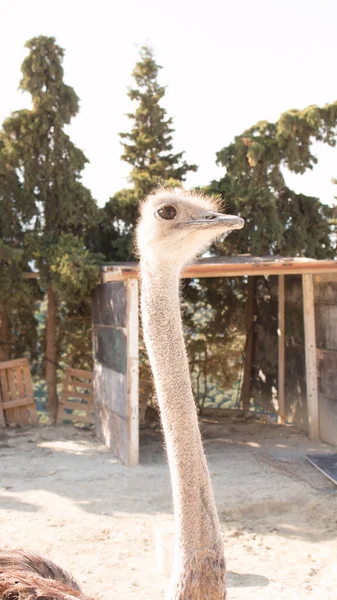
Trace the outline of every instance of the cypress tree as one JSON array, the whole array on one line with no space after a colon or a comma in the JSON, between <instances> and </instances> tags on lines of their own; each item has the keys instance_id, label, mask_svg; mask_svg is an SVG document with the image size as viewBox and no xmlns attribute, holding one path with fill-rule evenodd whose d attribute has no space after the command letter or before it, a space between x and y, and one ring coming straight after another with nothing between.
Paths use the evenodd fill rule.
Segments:
<instances>
[{"instance_id":1,"label":"cypress tree","mask_svg":"<svg viewBox=\"0 0 337 600\"><path fill-rule=\"evenodd\" d=\"M89 191L81 183L81 174L87 161L82 151L74 145L64 130L79 110L79 100L73 89L64 83L62 65L64 53L53 37L38 36L26 43L29 53L23 62L20 89L31 94L32 105L30 109L15 112L5 121L3 138L7 159L19 177L22 188L22 197L26 213L31 215L29 228L26 232L26 242L40 274L41 285L46 291L47 301L45 361L49 416L52 422L56 418L58 402L57 391L57 368L59 357L57 341L61 295L62 270L60 266L62 259L68 261L72 247L79 260L72 268L85 271L87 258L84 240L87 230L97 221L98 211ZM69 300L73 293L68 286ZM80 242L81 252L77 249Z\"/></svg>"},{"instance_id":2,"label":"cypress tree","mask_svg":"<svg viewBox=\"0 0 337 600\"><path fill-rule=\"evenodd\" d=\"M34 317L35 302L40 299L39 289L35 281L28 281L23 277L23 273L30 270L27 253L24 244L24 233L30 215L25 213L22 195L22 187L18 175L13 167L7 162L2 137L2 132L0 132L0 362L28 354L32 356L36 350L37 336L36 323Z\"/></svg>"}]
</instances>

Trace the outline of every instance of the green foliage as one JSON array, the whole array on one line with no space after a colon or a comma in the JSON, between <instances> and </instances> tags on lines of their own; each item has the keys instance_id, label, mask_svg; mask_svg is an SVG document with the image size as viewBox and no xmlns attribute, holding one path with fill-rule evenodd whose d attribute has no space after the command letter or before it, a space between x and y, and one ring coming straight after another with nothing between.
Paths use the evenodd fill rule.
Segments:
<instances>
[{"instance_id":1,"label":"green foliage","mask_svg":"<svg viewBox=\"0 0 337 600\"><path fill-rule=\"evenodd\" d=\"M242 317L242 304L237 300L242 300L242 283L236 279L224 278L209 279L185 281L184 324L188 333L186 337L192 375L192 380L196 399L201 407L205 405L212 390L217 392L218 400L223 399L225 390L230 390L238 379L238 374L242 361L242 348L244 344L244 338L240 324Z\"/></svg>"},{"instance_id":2,"label":"green foliage","mask_svg":"<svg viewBox=\"0 0 337 600\"><path fill-rule=\"evenodd\" d=\"M58 342L59 354L63 362L73 367L92 370L93 366L92 349L92 323L91 314L92 292L99 281L100 266L104 260L103 255L90 252L85 246L84 241L69 234L61 234L58 244L52 247L49 256L52 285L57 292L60 304L59 311L59 321Z\"/></svg>"},{"instance_id":3,"label":"green foliage","mask_svg":"<svg viewBox=\"0 0 337 600\"><path fill-rule=\"evenodd\" d=\"M134 259L133 242L133 232L138 216L138 210L139 200L135 194L134 189L123 189L115 194L106 204L101 213L101 222L97 232L95 241L94 248L103 253L107 257L109 261L125 261Z\"/></svg>"},{"instance_id":4,"label":"green foliage","mask_svg":"<svg viewBox=\"0 0 337 600\"><path fill-rule=\"evenodd\" d=\"M87 161L83 152L74 145L64 130L79 110L79 100L74 90L63 82L63 51L52 37L40 36L27 42L28 54L22 65L20 89L31 94L32 108L14 112L4 123L0 138L0 349L2 335L6 336L5 344L10 346L10 357L26 354L35 355L45 344L42 321L38 330L34 315L35 304L42 296L37 281L24 279L23 273L30 270L32 262L40 272L40 287L55 291L57 314L57 360L77 367L92 368L91 333L91 293L97 282L103 255L111 261L133 260L133 234L138 215L139 202L158 185L181 186L189 172L198 170L196 166L185 161L183 152L173 153L173 122L162 105L166 89L157 82L160 69L150 48L143 47L133 73L134 84L127 94L136 107L129 115L131 130L120 134L123 150L122 159L130 165L130 188L118 191L102 210L98 210L89 190L82 185L81 175ZM221 195L228 211L245 217L246 228L213 245L212 253L221 255L242 253L311 256L317 258L330 258L336 253L336 208L323 205L319 199L294 192L285 184L285 169L301 174L315 166L317 159L313 152L313 143L320 142L335 147L337 131L337 102L323 107L310 106L303 110L289 110L274 123L261 121L238 136L217 154L217 162L224 167L223 178L211 183L204 191ZM230 387L238 380L245 330L243 315L247 298L246 280L224 278L185 282L185 318L193 380L197 397L202 404L221 387ZM148 379L148 363L142 354L141 361L142 378Z\"/></svg>"},{"instance_id":5,"label":"green foliage","mask_svg":"<svg viewBox=\"0 0 337 600\"><path fill-rule=\"evenodd\" d=\"M0 311L2 318L7 320L6 331L2 329L0 333L0 345L2 349L2 359L11 359L25 355L36 356L37 338L36 325L34 317L34 305L42 297L36 281L24 279L23 274L29 270L22 250L5 245L0 240Z\"/></svg>"},{"instance_id":6,"label":"green foliage","mask_svg":"<svg viewBox=\"0 0 337 600\"><path fill-rule=\"evenodd\" d=\"M128 92L129 98L137 104L135 112L127 114L132 124L131 132L120 133L124 150L121 158L131 165L130 181L133 188L122 190L114 195L107 204L102 215L100 230L101 244L98 249L111 260L128 260L134 258L132 243L133 230L138 217L138 206L140 201L158 185L163 185L171 187L180 186L187 176L188 172L197 170L197 166L186 162L183 158L184 152L173 153L173 118L167 118L166 111L160 103L165 95L165 88L159 85L157 78L161 67L157 64L152 50L148 47L143 47L140 52L140 61L136 64L133 74L135 85Z\"/></svg>"},{"instance_id":7,"label":"green foliage","mask_svg":"<svg viewBox=\"0 0 337 600\"><path fill-rule=\"evenodd\" d=\"M62 233L57 244L51 247L48 254L48 259L51 275L52 284L58 295L60 302L64 302L70 307L74 308L82 302L87 301L91 299L91 293L99 281L100 267L104 258L102 255L91 253L85 246L83 241L72 234L66 233Z\"/></svg>"},{"instance_id":8,"label":"green foliage","mask_svg":"<svg viewBox=\"0 0 337 600\"><path fill-rule=\"evenodd\" d=\"M32 260L40 273L40 284L44 291L51 286L56 296L54 304L59 313L56 319L48 320L62 326L63 332L58 331L58 337L62 337L63 343L71 351L71 340L67 334L72 328L67 326L67 320L70 314L75 318L77 314L89 321L91 310L90 302L92 289L96 285L99 269L98 264L102 257L91 253L86 247L87 235L99 221L99 212L89 190L82 184L81 175L87 161L82 151L76 147L65 132L65 128L79 111L79 101L74 89L64 83L62 61L65 54L52 37L39 36L26 43L29 53L23 62L20 89L31 94L32 109L16 111L3 124L2 142L6 168L14 182L16 177L18 189L14 194L21 207L21 219L25 217L24 240L25 256ZM59 345L57 355L57 361L61 359L62 345ZM49 340L55 340L55 331L49 331ZM15 285L15 296L19 288Z\"/></svg>"},{"instance_id":9,"label":"green foliage","mask_svg":"<svg viewBox=\"0 0 337 600\"><path fill-rule=\"evenodd\" d=\"M221 194L229 212L243 216L246 222L245 228L229 238L225 245L220 243L216 247L217 253L250 253L254 255L273 254L310 256L316 258L325 258L334 256L335 251L331 236L331 221L334 209L321 203L318 199L294 192L286 186L283 173L285 168L297 173L303 173L308 169L312 169L317 161L312 152L312 144L318 141L334 146L336 142L337 126L337 102L322 108L311 106L301 111L293 110L284 113L276 123L260 122L235 138L234 142L217 153L217 162L225 167L225 175L219 182L213 182L206 191Z\"/></svg>"},{"instance_id":10,"label":"green foliage","mask_svg":"<svg viewBox=\"0 0 337 600\"><path fill-rule=\"evenodd\" d=\"M28 281L23 278L23 273L30 270L28 263L28 258L24 245L24 230L26 223L22 195L22 190L18 175L6 158L3 141L0 136L0 324L0 356L2 360L16 357L35 352L37 339L34 315L34 303L41 297L36 281Z\"/></svg>"}]
</instances>

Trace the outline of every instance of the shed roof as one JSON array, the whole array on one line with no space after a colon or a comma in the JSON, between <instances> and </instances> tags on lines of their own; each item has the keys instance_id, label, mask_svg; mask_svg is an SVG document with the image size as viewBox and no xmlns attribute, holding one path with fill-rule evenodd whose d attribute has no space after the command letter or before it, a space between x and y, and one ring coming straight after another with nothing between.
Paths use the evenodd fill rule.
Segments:
<instances>
[{"instance_id":1,"label":"shed roof","mask_svg":"<svg viewBox=\"0 0 337 600\"><path fill-rule=\"evenodd\" d=\"M230 257L225 256L204 258L197 261L183 270L182 277L187 278L218 277L230 276L259 275L282 275L311 273L328 273L332 271L337 271L337 260L319 260L303 257L291 257L269 256L256 257L249 255L239 255ZM102 266L102 283L121 280L139 276L139 263L135 262L126 262Z\"/></svg>"}]
</instances>

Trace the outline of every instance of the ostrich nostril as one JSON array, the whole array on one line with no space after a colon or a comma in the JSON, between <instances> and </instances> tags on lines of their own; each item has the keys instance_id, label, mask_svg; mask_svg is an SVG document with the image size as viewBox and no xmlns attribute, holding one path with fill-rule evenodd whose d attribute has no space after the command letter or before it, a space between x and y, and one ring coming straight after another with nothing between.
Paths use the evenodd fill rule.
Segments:
<instances>
[{"instance_id":1,"label":"ostrich nostril","mask_svg":"<svg viewBox=\"0 0 337 600\"><path fill-rule=\"evenodd\" d=\"M212 220L216 218L216 216L214 215L206 215L205 218L207 220Z\"/></svg>"}]
</instances>

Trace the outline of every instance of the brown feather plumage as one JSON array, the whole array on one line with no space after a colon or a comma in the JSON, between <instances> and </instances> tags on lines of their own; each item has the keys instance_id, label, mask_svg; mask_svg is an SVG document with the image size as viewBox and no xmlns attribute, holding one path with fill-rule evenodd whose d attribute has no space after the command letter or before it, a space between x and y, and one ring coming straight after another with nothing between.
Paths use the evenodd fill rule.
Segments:
<instances>
[{"instance_id":1,"label":"brown feather plumage","mask_svg":"<svg viewBox=\"0 0 337 600\"><path fill-rule=\"evenodd\" d=\"M59 567L51 561L43 558L36 554L20 550L8 551L0 551L0 600L93 600L82 593L77 583L71 575Z\"/></svg>"}]
</instances>

